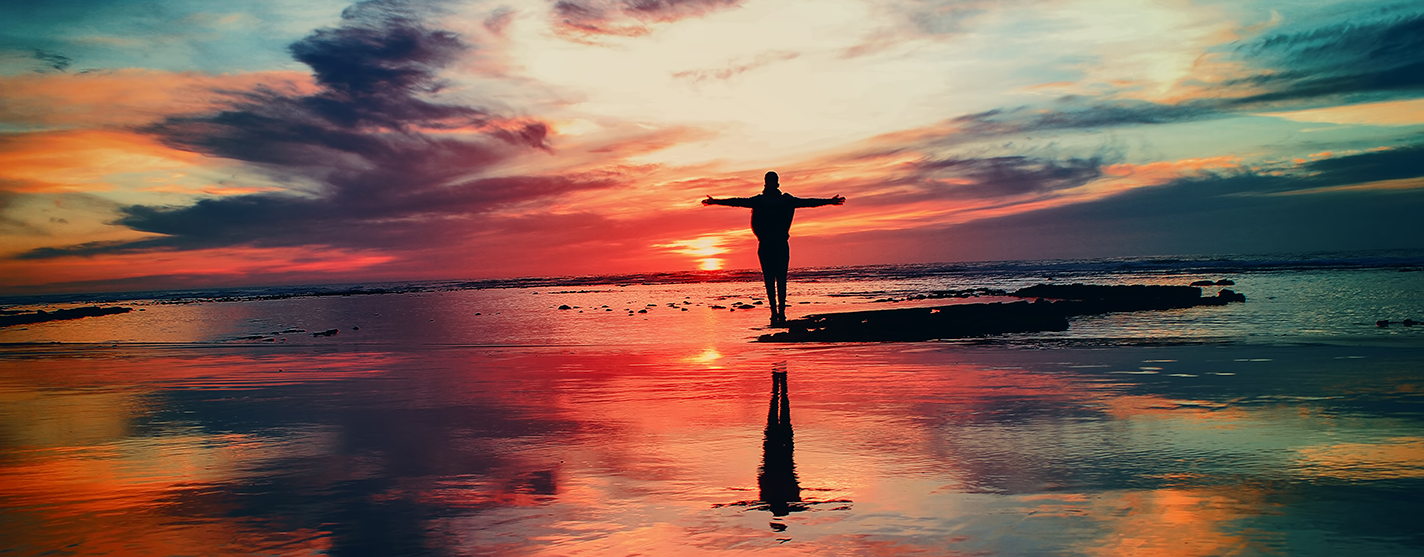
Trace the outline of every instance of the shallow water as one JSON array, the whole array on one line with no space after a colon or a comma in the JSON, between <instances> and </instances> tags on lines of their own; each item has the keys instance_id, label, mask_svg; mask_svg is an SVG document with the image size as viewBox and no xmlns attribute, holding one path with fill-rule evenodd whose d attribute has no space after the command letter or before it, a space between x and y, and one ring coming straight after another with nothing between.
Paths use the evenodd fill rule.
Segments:
<instances>
[{"instance_id":1,"label":"shallow water","mask_svg":"<svg viewBox=\"0 0 1424 557\"><path fill-rule=\"evenodd\" d=\"M676 345L747 341L770 331L760 283L719 283L588 285L573 287L505 288L215 302L174 303L160 300L133 300L115 304L137 309L127 314L0 328L0 344L39 343L161 344L260 343L316 345ZM1006 340L1088 343L1124 341L1291 343L1369 343L1424 347L1424 326L1406 327L1397 323L1406 319L1424 321L1424 273L1384 269L1298 270L1219 275L1163 275L1159 273L1058 274L1055 282L1101 284L1186 284L1201 278L1234 280L1230 288L1247 295L1248 303L1167 311L1120 313L1074 318L1068 331L1006 336ZM1020 299L1003 296L910 299L924 293L982 288L1009 290L1044 282L1043 276L942 276L907 279L821 279L791 283L789 315L793 318L817 313L968 303L1014 302ZM310 333L338 329L333 337L313 337ZM1392 320L1395 326L1377 328L1377 320ZM734 310L738 303L756 306L753 310ZM1203 288L1205 295L1214 295L1220 287Z\"/></svg>"},{"instance_id":2,"label":"shallow water","mask_svg":"<svg viewBox=\"0 0 1424 557\"><path fill-rule=\"evenodd\" d=\"M1424 492L1424 327L1375 327L1375 319L1424 318L1417 271L1339 269L1227 274L1250 301L1223 307L1076 318L1069 331L955 342L821 345L756 345L768 312L714 307L759 300L756 283L561 286L171 304L137 300L126 314L0 330L0 547L14 555L671 555L739 553L853 555L1420 555L1424 548L1414 509ZM1043 277L928 276L793 283L792 314L940 304L956 300L904 300L931 290L1019 287ZM1059 271L1058 281L1180 283L1203 277L1123 272L1079 276Z\"/></svg>"},{"instance_id":3,"label":"shallow water","mask_svg":"<svg viewBox=\"0 0 1424 557\"><path fill-rule=\"evenodd\" d=\"M1013 349L939 344L769 348L740 344L696 350L637 347L452 347L411 350L335 347L33 348L0 361L4 453L0 465L0 544L17 554L646 555L744 552L799 554L1188 555L1415 555L1424 549L1413 511L1424 488L1424 435L1421 351L1406 348L1215 346L1120 347L1108 349ZM783 423L772 375L785 369L788 414Z\"/></svg>"}]
</instances>

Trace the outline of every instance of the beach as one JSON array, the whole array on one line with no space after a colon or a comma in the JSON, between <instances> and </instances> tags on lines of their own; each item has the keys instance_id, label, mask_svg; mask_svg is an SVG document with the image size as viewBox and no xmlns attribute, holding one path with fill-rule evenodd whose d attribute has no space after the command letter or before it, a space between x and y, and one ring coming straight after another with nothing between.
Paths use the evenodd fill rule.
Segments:
<instances>
[{"instance_id":1,"label":"beach","mask_svg":"<svg viewBox=\"0 0 1424 557\"><path fill-rule=\"evenodd\" d=\"M1230 279L1247 303L1156 312L1114 313L1073 319L1070 330L914 343L756 343L767 330L759 282L551 281L532 286L466 289L420 284L376 294L151 296L102 302L135 308L129 313L1 329L0 544L14 554L205 555L685 555L742 553L808 555L1417 555L1424 547L1412 510L1424 487L1424 328L1397 324L1422 314L1415 258L1378 263L1304 265L1120 261L932 271L793 273L791 315L947 303L915 296L937 291L1018 287L1043 282L1186 284L1197 279ZM954 301L993 302L991 294Z\"/></svg>"}]
</instances>

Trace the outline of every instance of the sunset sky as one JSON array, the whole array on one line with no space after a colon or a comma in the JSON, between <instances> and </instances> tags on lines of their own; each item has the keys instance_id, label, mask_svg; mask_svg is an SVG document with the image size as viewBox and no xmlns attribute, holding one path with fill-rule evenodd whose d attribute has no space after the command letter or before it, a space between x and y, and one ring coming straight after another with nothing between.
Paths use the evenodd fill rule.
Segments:
<instances>
[{"instance_id":1,"label":"sunset sky","mask_svg":"<svg viewBox=\"0 0 1424 557\"><path fill-rule=\"evenodd\" d=\"M792 267L940 261L1424 248L1424 7L1417 2L796 0L579 0L506 2L109 0L0 1L0 294L274 284L597 274L757 266L746 209L700 206L701 197L754 196L767 169L780 172L784 191L803 197L847 196L845 206L800 210L792 234Z\"/></svg>"}]
</instances>

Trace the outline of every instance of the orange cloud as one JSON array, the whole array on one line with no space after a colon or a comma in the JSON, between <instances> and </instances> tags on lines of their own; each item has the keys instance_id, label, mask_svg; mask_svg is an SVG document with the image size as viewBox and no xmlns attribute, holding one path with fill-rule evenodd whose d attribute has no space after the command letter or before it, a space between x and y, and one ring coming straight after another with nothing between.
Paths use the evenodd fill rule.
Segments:
<instances>
[{"instance_id":1,"label":"orange cloud","mask_svg":"<svg viewBox=\"0 0 1424 557\"><path fill-rule=\"evenodd\" d=\"M1402 100L1331 107L1303 111L1264 113L1259 115L1286 119L1301 122L1318 122L1345 125L1402 126L1424 124L1424 99Z\"/></svg>"},{"instance_id":2,"label":"orange cloud","mask_svg":"<svg viewBox=\"0 0 1424 557\"><path fill-rule=\"evenodd\" d=\"M1347 192L1368 192L1403 191L1419 189L1424 189L1424 178L1407 178L1403 179L1385 180L1350 185L1305 189L1265 194L1272 197Z\"/></svg>"},{"instance_id":3,"label":"orange cloud","mask_svg":"<svg viewBox=\"0 0 1424 557\"><path fill-rule=\"evenodd\" d=\"M201 155L169 148L146 136L130 132L93 130L73 130L4 135L0 135L0 180L4 180L5 189L18 193L41 193L63 191L106 191L116 188L111 179L113 175L185 168L201 163Z\"/></svg>"},{"instance_id":4,"label":"orange cloud","mask_svg":"<svg viewBox=\"0 0 1424 557\"><path fill-rule=\"evenodd\" d=\"M275 71L226 74L212 74L130 68L74 74L26 74L7 76L0 83L0 122L30 128L140 126L158 121L167 116L211 110L235 99L238 94L262 88L288 93L308 93L316 89L311 77L303 72Z\"/></svg>"}]
</instances>

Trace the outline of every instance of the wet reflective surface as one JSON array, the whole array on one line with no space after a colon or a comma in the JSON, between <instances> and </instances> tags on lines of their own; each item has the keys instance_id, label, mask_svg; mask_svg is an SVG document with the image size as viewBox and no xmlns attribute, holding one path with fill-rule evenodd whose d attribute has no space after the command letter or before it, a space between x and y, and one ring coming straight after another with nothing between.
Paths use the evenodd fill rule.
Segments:
<instances>
[{"instance_id":1,"label":"wet reflective surface","mask_svg":"<svg viewBox=\"0 0 1424 557\"><path fill-rule=\"evenodd\" d=\"M1424 550L1415 507L1424 489L1424 349L1407 346L1278 346L1239 344L1065 348L928 344L771 347L714 338L703 344L539 347L306 345L11 346L0 362L0 544L14 554L649 555L736 553L855 555L1418 555Z\"/></svg>"}]
</instances>

